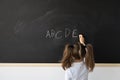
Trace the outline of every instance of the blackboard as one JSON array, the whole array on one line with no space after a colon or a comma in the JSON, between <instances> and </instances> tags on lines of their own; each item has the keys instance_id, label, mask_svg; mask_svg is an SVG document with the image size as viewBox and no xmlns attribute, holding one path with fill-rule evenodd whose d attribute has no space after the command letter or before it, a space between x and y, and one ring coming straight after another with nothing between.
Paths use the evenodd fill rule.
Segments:
<instances>
[{"instance_id":1,"label":"blackboard","mask_svg":"<svg viewBox=\"0 0 120 80\"><path fill-rule=\"evenodd\" d=\"M1 0L0 3L0 63L58 63L61 59L63 52L64 47L66 43L68 43L72 44L78 41L78 34L82 33L86 36L87 42L92 44L94 48L95 62L98 63L119 63L120 61L120 36L119 38L120 30L120 8L119 3L111 0L108 3L106 0L102 1L98 0L95 2L91 0Z\"/></svg>"}]
</instances>

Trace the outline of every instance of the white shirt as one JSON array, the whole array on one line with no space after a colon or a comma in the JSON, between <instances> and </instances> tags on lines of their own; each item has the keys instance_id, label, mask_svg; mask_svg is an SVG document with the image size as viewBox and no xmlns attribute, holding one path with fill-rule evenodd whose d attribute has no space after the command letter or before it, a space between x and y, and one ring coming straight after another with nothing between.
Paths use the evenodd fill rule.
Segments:
<instances>
[{"instance_id":1,"label":"white shirt","mask_svg":"<svg viewBox=\"0 0 120 80\"><path fill-rule=\"evenodd\" d=\"M71 66L71 67L65 70L65 80L88 80L88 74L89 72L84 62L82 61L80 62L74 62Z\"/></svg>"}]
</instances>

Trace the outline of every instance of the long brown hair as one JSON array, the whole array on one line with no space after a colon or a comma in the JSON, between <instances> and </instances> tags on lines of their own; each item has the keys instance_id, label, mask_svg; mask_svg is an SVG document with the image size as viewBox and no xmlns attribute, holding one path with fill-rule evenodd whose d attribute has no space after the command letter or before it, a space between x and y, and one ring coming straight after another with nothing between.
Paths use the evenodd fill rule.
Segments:
<instances>
[{"instance_id":1,"label":"long brown hair","mask_svg":"<svg viewBox=\"0 0 120 80\"><path fill-rule=\"evenodd\" d=\"M86 65L89 70L89 71L93 71L93 70L95 66L94 57L94 56L93 52L94 54L93 50L93 46L91 44L87 44L85 49L86 49L85 61Z\"/></svg>"},{"instance_id":2,"label":"long brown hair","mask_svg":"<svg viewBox=\"0 0 120 80\"><path fill-rule=\"evenodd\" d=\"M72 54L73 52L73 47L74 49L73 45L67 44L66 43L65 48L63 53L63 57L61 61L62 63L62 67L65 71L65 69L71 67L71 65L73 62Z\"/></svg>"},{"instance_id":3,"label":"long brown hair","mask_svg":"<svg viewBox=\"0 0 120 80\"><path fill-rule=\"evenodd\" d=\"M93 71L95 65L94 61L93 48L91 44L88 44L85 46L79 43L75 43L74 45L66 44L63 54L63 57L61 61L62 63L62 67L64 70L72 66L70 65L76 60L84 60L85 57L85 63L87 67L89 70L89 71Z\"/></svg>"}]
</instances>

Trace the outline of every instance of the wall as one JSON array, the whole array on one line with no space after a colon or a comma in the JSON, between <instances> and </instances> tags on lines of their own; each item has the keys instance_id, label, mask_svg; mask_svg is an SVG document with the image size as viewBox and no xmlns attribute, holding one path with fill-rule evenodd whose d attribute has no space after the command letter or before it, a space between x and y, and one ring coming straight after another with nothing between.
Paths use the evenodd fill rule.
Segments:
<instances>
[{"instance_id":1,"label":"wall","mask_svg":"<svg viewBox=\"0 0 120 80\"><path fill-rule=\"evenodd\" d=\"M0 64L0 80L64 80L64 72L61 67L60 64ZM100 64L96 65L95 70L94 68L94 72L90 73L89 76L89 80L120 80L119 73L120 75L120 67L119 63L118 65L109 64L111 65L98 65Z\"/></svg>"}]
</instances>

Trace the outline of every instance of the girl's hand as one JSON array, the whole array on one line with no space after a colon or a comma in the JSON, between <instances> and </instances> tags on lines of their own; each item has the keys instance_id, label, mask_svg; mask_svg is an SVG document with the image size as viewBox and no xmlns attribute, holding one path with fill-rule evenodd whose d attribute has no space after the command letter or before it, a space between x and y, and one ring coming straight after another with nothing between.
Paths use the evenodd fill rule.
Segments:
<instances>
[{"instance_id":1,"label":"girl's hand","mask_svg":"<svg viewBox=\"0 0 120 80\"><path fill-rule=\"evenodd\" d=\"M79 38L80 43L84 45L85 47L85 40L82 34L81 35L80 33Z\"/></svg>"}]
</instances>

